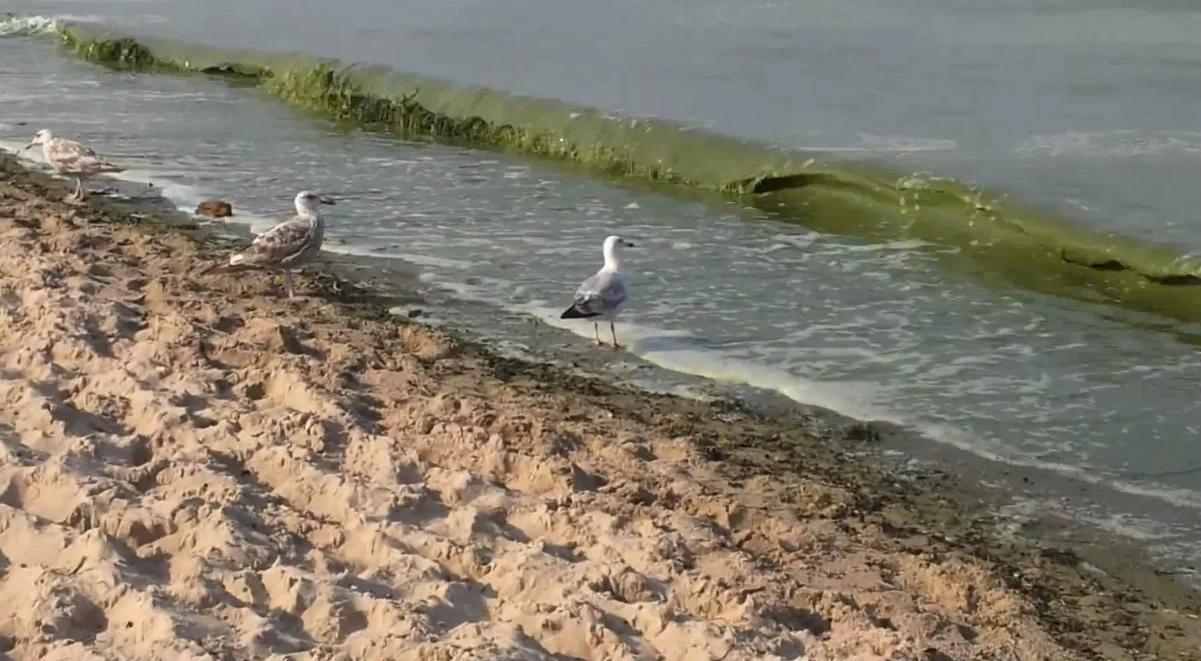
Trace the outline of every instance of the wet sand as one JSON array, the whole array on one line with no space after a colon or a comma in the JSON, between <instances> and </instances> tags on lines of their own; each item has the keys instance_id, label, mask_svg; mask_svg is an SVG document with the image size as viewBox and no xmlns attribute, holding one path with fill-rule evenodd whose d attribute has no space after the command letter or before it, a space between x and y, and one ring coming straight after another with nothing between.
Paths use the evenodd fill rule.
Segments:
<instances>
[{"instance_id":1,"label":"wet sand","mask_svg":"<svg viewBox=\"0 0 1201 661\"><path fill-rule=\"evenodd\" d=\"M262 275L197 275L223 254L220 242L153 212L154 204L96 200L80 209L59 202L70 187L0 156L0 656L16 659L242 659L286 655L291 659L926 659L1201 659L1201 601L1151 568L1119 574L1093 569L1072 553L1001 535L989 503L940 473L898 475L845 449L867 435L793 416L766 416L731 403L708 403L617 387L542 365L502 358L479 346L387 314L388 301L326 269L298 279L302 300L286 300L279 279Z\"/></svg>"}]
</instances>

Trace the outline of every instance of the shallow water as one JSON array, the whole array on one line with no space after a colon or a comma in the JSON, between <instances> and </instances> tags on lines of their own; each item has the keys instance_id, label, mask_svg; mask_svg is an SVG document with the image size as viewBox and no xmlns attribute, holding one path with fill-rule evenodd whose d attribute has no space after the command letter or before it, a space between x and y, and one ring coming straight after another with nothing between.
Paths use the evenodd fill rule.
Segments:
<instances>
[{"instance_id":1,"label":"shallow water","mask_svg":"<svg viewBox=\"0 0 1201 661\"><path fill-rule=\"evenodd\" d=\"M511 92L567 100L630 114L679 119L723 133L859 158L872 156L904 170L926 169L983 185L1098 226L1201 248L1201 139L1201 5L1180 0L1147 0L1136 4L1089 0L921 1L900 4L886 0L826 0L734 2L730 0L595 3L582 0L528 0L517 5L457 0L346 0L336 3L283 0L216 0L212 2L16 0L11 11L95 18L144 33L224 46L307 52L384 65Z\"/></svg>"},{"instance_id":2,"label":"shallow water","mask_svg":"<svg viewBox=\"0 0 1201 661\"><path fill-rule=\"evenodd\" d=\"M432 144L405 142L339 127L275 102L258 92L199 77L146 76L112 72L59 55L47 39L0 38L0 135L6 148L19 147L38 125L52 126L63 135L81 135L131 170L126 176L155 181L185 207L211 194L233 200L241 219L260 229L287 208L295 189L318 186L343 198L330 219L330 249L402 259L416 266L428 287L469 301L453 318L501 341L530 342L518 326L492 321L516 313L590 338L591 326L556 319L577 283L599 266L599 242L615 230L640 245L626 254L633 299L619 331L636 356L670 369L777 391L791 398L859 417L891 420L980 455L1070 475L1138 498L1140 516L1160 505L1175 512L1169 521L1129 518L1134 512L1099 503L1077 507L1122 533L1148 536L1161 551L1195 564L1201 531L1178 512L1201 510L1201 356L1195 345L1201 330L1148 316L996 286L988 287L943 268L947 249L915 242L872 242L805 230L727 201L686 197L614 184L522 158ZM1023 168L1000 158L993 172ZM988 161L965 159L963 167L983 167Z\"/></svg>"}]
</instances>

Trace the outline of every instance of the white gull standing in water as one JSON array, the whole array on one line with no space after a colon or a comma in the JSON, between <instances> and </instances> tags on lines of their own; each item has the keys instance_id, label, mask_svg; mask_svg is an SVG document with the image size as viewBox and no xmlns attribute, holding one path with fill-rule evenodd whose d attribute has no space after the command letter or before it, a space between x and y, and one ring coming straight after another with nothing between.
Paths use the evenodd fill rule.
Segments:
<instances>
[{"instance_id":1,"label":"white gull standing in water","mask_svg":"<svg viewBox=\"0 0 1201 661\"><path fill-rule=\"evenodd\" d=\"M62 138L55 138L47 128L36 132L34 139L24 148L28 149L40 144L46 161L60 174L73 177L76 182L75 192L67 199L74 201L83 201L88 195L83 181L94 174L122 172L122 169L110 163L98 155L90 148L78 142Z\"/></svg>"},{"instance_id":2,"label":"white gull standing in water","mask_svg":"<svg viewBox=\"0 0 1201 661\"><path fill-rule=\"evenodd\" d=\"M291 270L309 261L319 253L324 237L324 222L319 212L319 204L335 205L334 200L310 191L301 191L294 199L296 215L280 223L256 237L248 247L230 256L228 263L211 268L205 272L226 272L246 270L263 270L281 272L284 276L289 299L294 297Z\"/></svg>"},{"instance_id":3,"label":"white gull standing in water","mask_svg":"<svg viewBox=\"0 0 1201 661\"><path fill-rule=\"evenodd\" d=\"M618 253L621 247L634 247L633 243L623 240L620 236L612 235L606 238L603 245L604 264L598 272L583 282L577 291L572 305L560 315L562 319L574 319L589 318L594 320L594 335L599 346L605 344L600 340L597 319L602 318L609 320L611 331L613 349L619 348L614 325L615 318L627 299L627 290L620 268Z\"/></svg>"}]
</instances>

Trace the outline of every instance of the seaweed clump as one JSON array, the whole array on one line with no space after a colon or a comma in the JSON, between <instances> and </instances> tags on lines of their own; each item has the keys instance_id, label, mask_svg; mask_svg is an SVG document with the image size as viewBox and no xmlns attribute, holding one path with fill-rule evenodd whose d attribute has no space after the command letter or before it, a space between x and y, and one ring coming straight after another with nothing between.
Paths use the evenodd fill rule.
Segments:
<instances>
[{"instance_id":1,"label":"seaweed clump","mask_svg":"<svg viewBox=\"0 0 1201 661\"><path fill-rule=\"evenodd\" d=\"M673 175L670 169L642 166L624 149L604 144L582 145L551 131L539 131L523 126L491 122L477 115L457 116L435 111L418 101L419 89L415 88L397 97L385 97L365 91L355 80L353 67L338 68L331 61L315 66L270 72L262 78L262 87L286 100L337 119L385 129L404 136L426 136L444 141L518 151L556 159L583 162L612 175L644 177L648 179L695 185L701 184Z\"/></svg>"},{"instance_id":2,"label":"seaweed clump","mask_svg":"<svg viewBox=\"0 0 1201 661\"><path fill-rule=\"evenodd\" d=\"M366 93L351 81L345 71L337 69L330 63L323 63L314 68L300 68L271 73L263 79L263 88L286 100L324 113L340 120L348 120L370 125L384 125L403 128L412 133L430 133L439 137L455 137L458 133L456 120L430 112L415 100L416 90L396 99L381 97Z\"/></svg>"},{"instance_id":3,"label":"seaweed clump","mask_svg":"<svg viewBox=\"0 0 1201 661\"><path fill-rule=\"evenodd\" d=\"M421 136L449 142L514 151L560 160L582 163L595 170L614 176L630 177L739 194L746 192L737 184L707 181L683 175L661 159L640 157L626 140L612 140L616 135L583 134L577 137L561 130L491 120L474 113L453 114L434 110L420 100L418 88L393 97L364 89L355 66L342 66L335 60L311 60L300 65L286 61L269 64L248 65L225 61L203 63L176 56L156 56L150 48L132 37L90 33L73 26L65 26L59 31L69 48L86 59L112 68L182 72L199 72L247 80L288 101L335 119L383 129L404 136ZM644 135L642 130L633 130L634 121L626 132L626 138Z\"/></svg>"},{"instance_id":4,"label":"seaweed clump","mask_svg":"<svg viewBox=\"0 0 1201 661\"><path fill-rule=\"evenodd\" d=\"M142 70L156 67L159 63L149 50L132 38L125 37L101 40L77 40L70 31L63 31L64 38L68 46L78 54L88 60L115 67Z\"/></svg>"}]
</instances>

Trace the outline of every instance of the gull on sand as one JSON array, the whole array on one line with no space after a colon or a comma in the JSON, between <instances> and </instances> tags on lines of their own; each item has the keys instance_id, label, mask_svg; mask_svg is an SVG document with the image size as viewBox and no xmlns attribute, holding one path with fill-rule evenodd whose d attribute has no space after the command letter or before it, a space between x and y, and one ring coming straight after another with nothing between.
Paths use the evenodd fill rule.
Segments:
<instances>
[{"instance_id":1,"label":"gull on sand","mask_svg":"<svg viewBox=\"0 0 1201 661\"><path fill-rule=\"evenodd\" d=\"M76 187L73 193L68 199L75 201L83 201L88 194L83 181L94 174L122 172L122 169L110 163L98 155L90 148L76 141L54 137L48 129L42 129L36 133L34 138L24 149L41 145L45 160L60 174L72 177L76 180Z\"/></svg>"},{"instance_id":2,"label":"gull on sand","mask_svg":"<svg viewBox=\"0 0 1201 661\"><path fill-rule=\"evenodd\" d=\"M256 237L248 247L230 256L228 263L210 268L206 272L230 272L246 270L263 270L283 273L289 299L294 297L291 270L309 261L319 253L324 235L324 222L319 212L319 204L335 205L334 200L310 191L301 191L294 199L296 215L280 223Z\"/></svg>"},{"instance_id":3,"label":"gull on sand","mask_svg":"<svg viewBox=\"0 0 1201 661\"><path fill-rule=\"evenodd\" d=\"M598 272L583 282L577 291L572 305L560 315L562 319L579 319L586 318L594 320L594 335L598 345L604 345L599 336L598 319L607 319L610 324L613 348L620 348L616 337L614 321L627 298L627 289L621 272L618 255L620 247L634 247L633 243L623 240L620 236L612 235L606 238L603 245L604 264Z\"/></svg>"}]
</instances>

